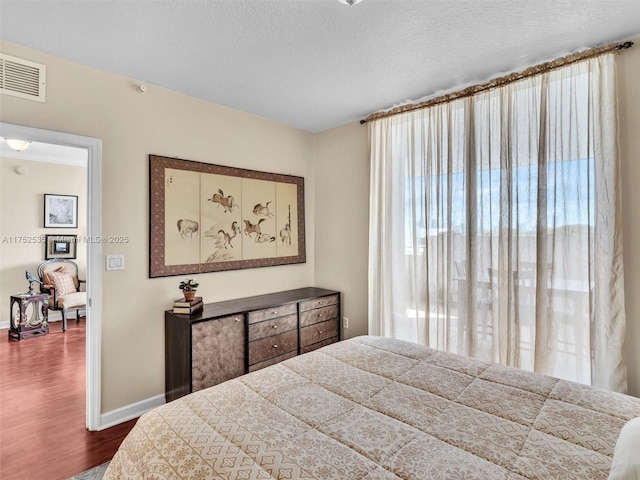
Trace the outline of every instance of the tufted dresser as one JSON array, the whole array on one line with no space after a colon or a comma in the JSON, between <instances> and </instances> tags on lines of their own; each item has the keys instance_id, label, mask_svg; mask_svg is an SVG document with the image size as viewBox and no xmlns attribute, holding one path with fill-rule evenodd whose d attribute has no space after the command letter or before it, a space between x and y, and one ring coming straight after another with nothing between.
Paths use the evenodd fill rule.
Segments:
<instances>
[{"instance_id":1,"label":"tufted dresser","mask_svg":"<svg viewBox=\"0 0 640 480\"><path fill-rule=\"evenodd\" d=\"M170 311L165 311L165 397L168 402L195 391L203 389L335 342L340 339L341 294L336 291L312 287L298 289L207 304L202 310L192 315L175 314Z\"/></svg>"}]
</instances>

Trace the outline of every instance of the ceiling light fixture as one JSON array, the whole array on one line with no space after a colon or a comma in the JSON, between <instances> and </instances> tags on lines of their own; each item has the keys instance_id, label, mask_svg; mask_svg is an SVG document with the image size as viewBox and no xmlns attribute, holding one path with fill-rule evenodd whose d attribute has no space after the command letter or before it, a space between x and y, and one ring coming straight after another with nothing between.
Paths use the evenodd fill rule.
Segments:
<instances>
[{"instance_id":1,"label":"ceiling light fixture","mask_svg":"<svg viewBox=\"0 0 640 480\"><path fill-rule=\"evenodd\" d=\"M339 2L344 4L347 5L354 5L361 2L363 0L338 0Z\"/></svg>"},{"instance_id":2,"label":"ceiling light fixture","mask_svg":"<svg viewBox=\"0 0 640 480\"><path fill-rule=\"evenodd\" d=\"M30 146L31 142L26 140L18 139L7 138L5 141L9 147L18 152L20 152L26 149Z\"/></svg>"}]
</instances>

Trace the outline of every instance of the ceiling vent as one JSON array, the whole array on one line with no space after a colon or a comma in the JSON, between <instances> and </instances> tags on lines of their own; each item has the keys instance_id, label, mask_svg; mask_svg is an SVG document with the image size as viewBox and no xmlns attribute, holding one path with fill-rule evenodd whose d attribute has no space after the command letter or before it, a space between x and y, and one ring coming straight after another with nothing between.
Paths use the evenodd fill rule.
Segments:
<instances>
[{"instance_id":1,"label":"ceiling vent","mask_svg":"<svg viewBox=\"0 0 640 480\"><path fill-rule=\"evenodd\" d=\"M15 57L0 53L0 94L3 94L41 102L45 102L45 84L46 66Z\"/></svg>"}]
</instances>

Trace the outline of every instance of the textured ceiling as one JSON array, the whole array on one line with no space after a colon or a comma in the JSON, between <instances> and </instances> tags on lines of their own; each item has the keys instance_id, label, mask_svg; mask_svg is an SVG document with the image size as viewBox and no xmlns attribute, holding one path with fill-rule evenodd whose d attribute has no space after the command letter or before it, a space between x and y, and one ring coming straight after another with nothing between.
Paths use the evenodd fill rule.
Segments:
<instances>
[{"instance_id":1,"label":"textured ceiling","mask_svg":"<svg viewBox=\"0 0 640 480\"><path fill-rule=\"evenodd\" d=\"M640 0L368 0L351 7L334 0L124 0L0 0L0 35L2 39L125 76L313 132L317 132L363 118L371 112L464 86L585 48L640 36Z\"/></svg>"}]
</instances>

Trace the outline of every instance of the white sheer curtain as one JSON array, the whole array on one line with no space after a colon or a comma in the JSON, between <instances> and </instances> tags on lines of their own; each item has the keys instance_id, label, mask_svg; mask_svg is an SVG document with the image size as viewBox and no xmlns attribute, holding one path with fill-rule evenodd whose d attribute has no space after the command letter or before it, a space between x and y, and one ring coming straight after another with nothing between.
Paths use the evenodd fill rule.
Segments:
<instances>
[{"instance_id":1,"label":"white sheer curtain","mask_svg":"<svg viewBox=\"0 0 640 480\"><path fill-rule=\"evenodd\" d=\"M420 110L370 122L371 166L369 312L369 333L411 340L444 350L625 392L626 374L623 358L623 344L625 331L616 97L615 56L608 54L522 80L483 93Z\"/></svg>"}]
</instances>

